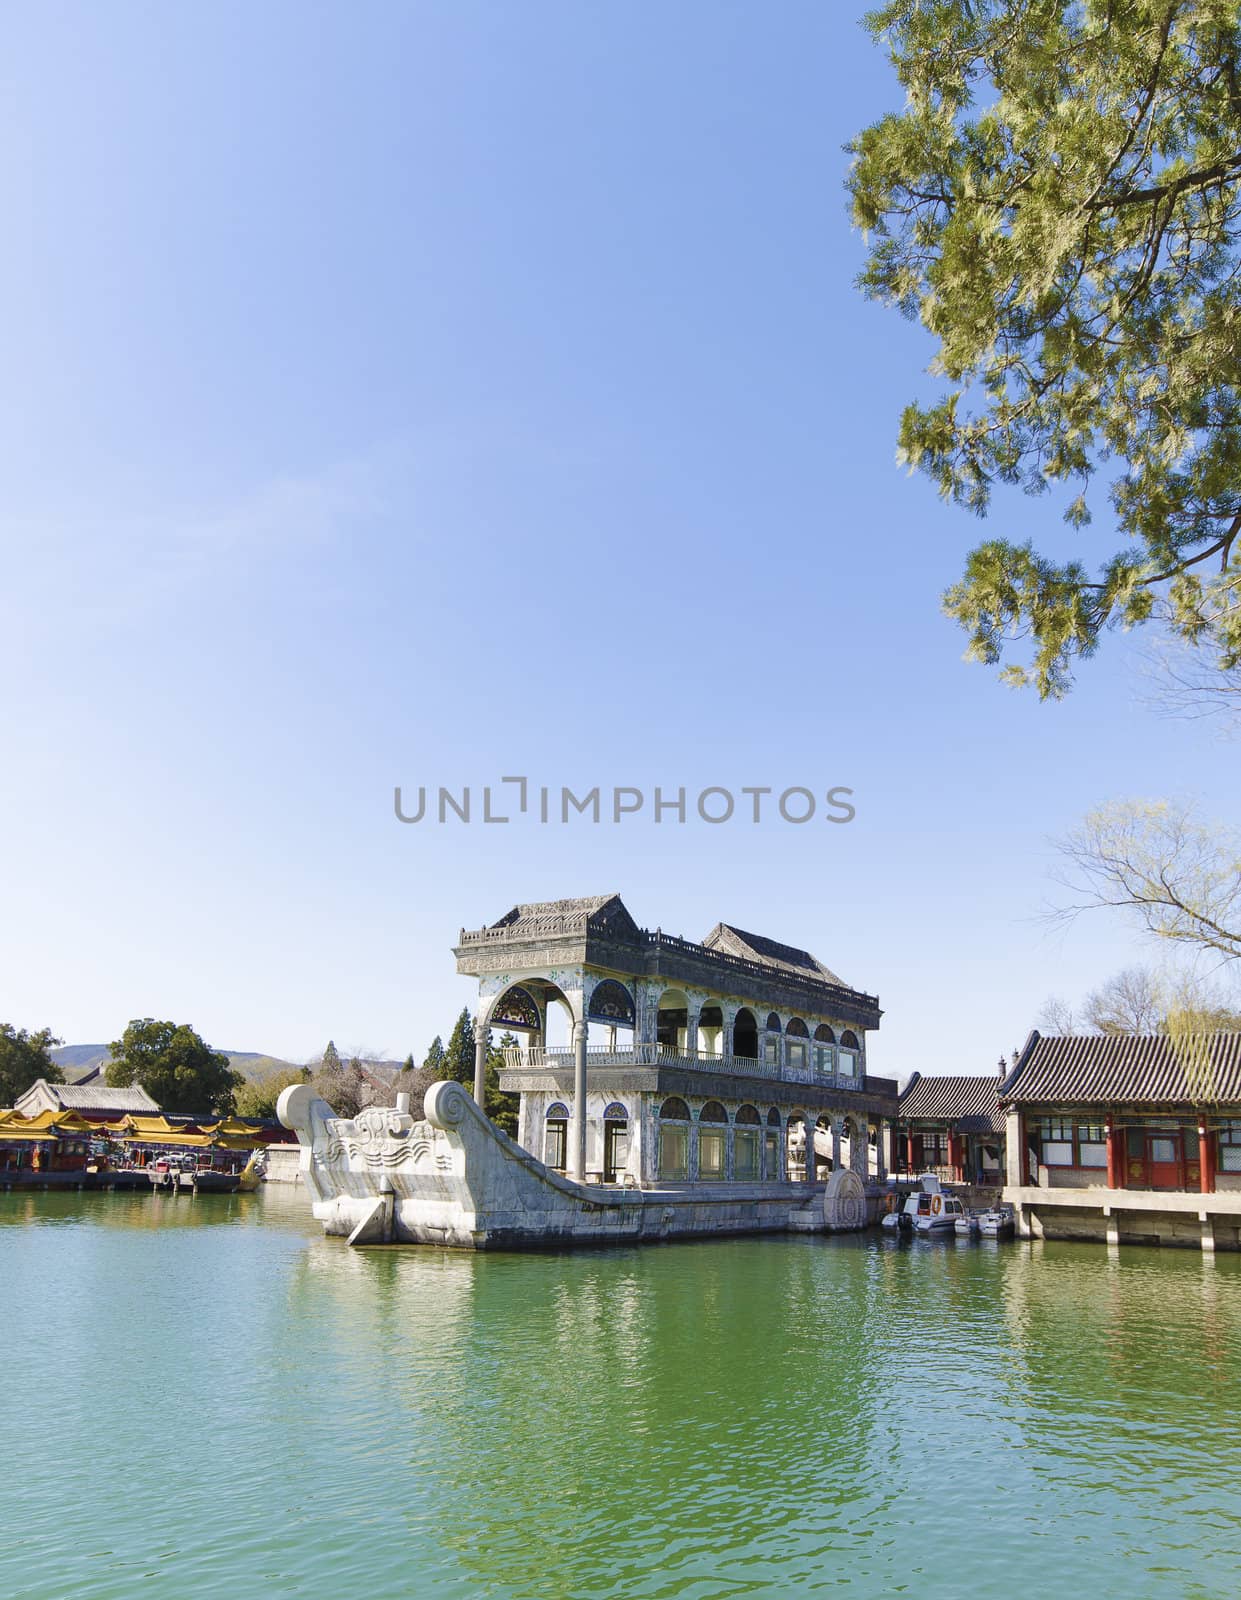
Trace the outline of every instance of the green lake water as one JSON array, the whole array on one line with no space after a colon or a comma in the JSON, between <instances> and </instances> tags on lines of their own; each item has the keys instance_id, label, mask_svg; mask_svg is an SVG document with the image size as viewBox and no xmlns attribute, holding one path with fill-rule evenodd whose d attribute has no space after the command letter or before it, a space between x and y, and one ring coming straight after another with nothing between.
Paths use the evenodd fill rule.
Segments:
<instances>
[{"instance_id":1,"label":"green lake water","mask_svg":"<svg viewBox=\"0 0 1241 1600\"><path fill-rule=\"evenodd\" d=\"M299 1190L271 1188L257 1197L0 1196L7 1461L0 1485L0 1596L13 1600L245 1597L530 1597L919 1596L1236 1597L1241 1585L1241 1258L1082 1246L804 1238L741 1240L547 1256L478 1257L419 1249L358 1251L321 1237Z\"/></svg>"}]
</instances>

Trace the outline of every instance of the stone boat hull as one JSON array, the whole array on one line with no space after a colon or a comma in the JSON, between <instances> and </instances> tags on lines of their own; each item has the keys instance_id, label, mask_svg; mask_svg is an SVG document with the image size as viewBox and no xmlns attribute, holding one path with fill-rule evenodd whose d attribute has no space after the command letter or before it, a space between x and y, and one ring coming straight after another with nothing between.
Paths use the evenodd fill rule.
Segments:
<instances>
[{"instance_id":1,"label":"stone boat hull","mask_svg":"<svg viewBox=\"0 0 1241 1600\"><path fill-rule=\"evenodd\" d=\"M356 1245L415 1243L470 1249L539 1249L785 1231L856 1231L873 1221L879 1201L850 1170L834 1172L826 1187L802 1183L708 1184L641 1190L578 1184L554 1172L493 1126L459 1083L441 1080L428 1091L421 1121L399 1108L372 1106L351 1119L339 1118L304 1083L281 1093L279 1119L296 1133L300 1144L300 1174L325 1232Z\"/></svg>"}]
</instances>

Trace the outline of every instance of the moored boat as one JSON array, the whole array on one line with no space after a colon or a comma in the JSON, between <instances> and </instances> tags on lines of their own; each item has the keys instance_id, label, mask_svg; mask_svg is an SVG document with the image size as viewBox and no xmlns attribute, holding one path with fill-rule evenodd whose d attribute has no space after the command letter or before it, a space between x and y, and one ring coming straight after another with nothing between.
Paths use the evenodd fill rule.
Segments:
<instances>
[{"instance_id":1,"label":"moored boat","mask_svg":"<svg viewBox=\"0 0 1241 1600\"><path fill-rule=\"evenodd\" d=\"M973 1237L978 1235L980 1231L980 1222L978 1216L967 1211L955 1219L955 1231L958 1237Z\"/></svg>"},{"instance_id":2,"label":"moored boat","mask_svg":"<svg viewBox=\"0 0 1241 1600\"><path fill-rule=\"evenodd\" d=\"M954 1233L959 1220L966 1216L965 1209L960 1200L941 1191L923 1197L929 1202L925 1207L920 1207L913 1220L913 1226L916 1233L927 1235Z\"/></svg>"},{"instance_id":3,"label":"moored boat","mask_svg":"<svg viewBox=\"0 0 1241 1600\"><path fill-rule=\"evenodd\" d=\"M196 1193L236 1193L240 1183L240 1175L236 1173L228 1173L207 1168L198 1168L192 1174L192 1181Z\"/></svg>"},{"instance_id":4,"label":"moored boat","mask_svg":"<svg viewBox=\"0 0 1241 1600\"><path fill-rule=\"evenodd\" d=\"M1000 1238L1012 1236L1015 1224L1013 1212L1007 1207L993 1207L979 1216L979 1231L983 1237Z\"/></svg>"}]
</instances>

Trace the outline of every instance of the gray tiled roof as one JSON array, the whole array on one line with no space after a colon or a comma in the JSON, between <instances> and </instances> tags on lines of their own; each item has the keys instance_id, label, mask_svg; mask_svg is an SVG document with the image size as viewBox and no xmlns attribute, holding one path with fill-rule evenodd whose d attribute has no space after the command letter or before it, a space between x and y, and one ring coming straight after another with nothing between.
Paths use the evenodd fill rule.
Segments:
<instances>
[{"instance_id":1,"label":"gray tiled roof","mask_svg":"<svg viewBox=\"0 0 1241 1600\"><path fill-rule=\"evenodd\" d=\"M1241 1102L1241 1033L1215 1033L1181 1044L1164 1035L1043 1037L1032 1034L1016 1066L1000 1088L1001 1098L1014 1103L1081 1104L1178 1103L1192 1105L1215 1102Z\"/></svg>"},{"instance_id":2,"label":"gray tiled roof","mask_svg":"<svg viewBox=\"0 0 1241 1600\"><path fill-rule=\"evenodd\" d=\"M1003 1126L998 1097L999 1084L996 1075L959 1075L923 1076L916 1072L900 1096L899 1109L901 1120L921 1118L958 1124L965 1131L997 1131Z\"/></svg>"},{"instance_id":3,"label":"gray tiled roof","mask_svg":"<svg viewBox=\"0 0 1241 1600\"><path fill-rule=\"evenodd\" d=\"M721 922L702 941L705 948L719 949L775 967L834 984L841 984L842 980L809 952Z\"/></svg>"},{"instance_id":4,"label":"gray tiled roof","mask_svg":"<svg viewBox=\"0 0 1241 1600\"><path fill-rule=\"evenodd\" d=\"M118 1112L156 1113L160 1109L157 1102L140 1086L114 1087L92 1082L88 1084L52 1084L47 1087L65 1109L81 1111L90 1110Z\"/></svg>"},{"instance_id":5,"label":"gray tiled roof","mask_svg":"<svg viewBox=\"0 0 1241 1600\"><path fill-rule=\"evenodd\" d=\"M528 927L533 931L537 931L550 920L565 923L580 923L584 926L586 920L618 897L614 893L594 896L563 899L555 901L518 904L492 926L518 932Z\"/></svg>"}]
</instances>

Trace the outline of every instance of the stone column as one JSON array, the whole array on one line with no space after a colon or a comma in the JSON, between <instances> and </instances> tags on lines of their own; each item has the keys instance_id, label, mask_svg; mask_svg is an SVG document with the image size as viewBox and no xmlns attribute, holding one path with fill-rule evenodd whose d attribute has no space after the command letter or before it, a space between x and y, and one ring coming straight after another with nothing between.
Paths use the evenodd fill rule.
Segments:
<instances>
[{"instance_id":1,"label":"stone column","mask_svg":"<svg viewBox=\"0 0 1241 1600\"><path fill-rule=\"evenodd\" d=\"M722 1004L720 1008L722 1021L720 1043L720 1059L724 1060L731 1057L733 1052L733 1030L737 1008L730 1008Z\"/></svg>"},{"instance_id":2,"label":"stone column","mask_svg":"<svg viewBox=\"0 0 1241 1600\"><path fill-rule=\"evenodd\" d=\"M864 1119L860 1123L856 1114L853 1118L854 1136L851 1141L850 1167L864 1182L868 1176L868 1126Z\"/></svg>"},{"instance_id":3,"label":"stone column","mask_svg":"<svg viewBox=\"0 0 1241 1600\"><path fill-rule=\"evenodd\" d=\"M843 1118L833 1116L830 1120L833 1170L839 1170L841 1165L841 1143L843 1124Z\"/></svg>"},{"instance_id":4,"label":"stone column","mask_svg":"<svg viewBox=\"0 0 1241 1600\"><path fill-rule=\"evenodd\" d=\"M587 1023L583 1020L577 1020L573 1028L574 1060L574 1095L568 1152L569 1176L580 1182L585 1182L586 1160L586 1104L587 1090L586 1071L587 1049Z\"/></svg>"},{"instance_id":5,"label":"stone column","mask_svg":"<svg viewBox=\"0 0 1241 1600\"><path fill-rule=\"evenodd\" d=\"M876 1176L878 1181L883 1182L887 1180L887 1165L885 1143L887 1136L887 1126L885 1120L881 1118L876 1121L877 1135L877 1147Z\"/></svg>"},{"instance_id":6,"label":"stone column","mask_svg":"<svg viewBox=\"0 0 1241 1600\"><path fill-rule=\"evenodd\" d=\"M1026 1182L1025 1133L1024 1118L1017 1109L1010 1107L1005 1110L1005 1141L1006 1183L1013 1188L1023 1186Z\"/></svg>"},{"instance_id":7,"label":"stone column","mask_svg":"<svg viewBox=\"0 0 1241 1600\"><path fill-rule=\"evenodd\" d=\"M701 1006L695 1006L687 997L687 1014L685 1054L691 1058L697 1058L698 1052L698 1020L701 1013Z\"/></svg>"},{"instance_id":8,"label":"stone column","mask_svg":"<svg viewBox=\"0 0 1241 1600\"><path fill-rule=\"evenodd\" d=\"M487 1040L487 1028L481 1025L481 1021L475 1021L475 1054L473 1096L480 1109L484 1105Z\"/></svg>"}]
</instances>

